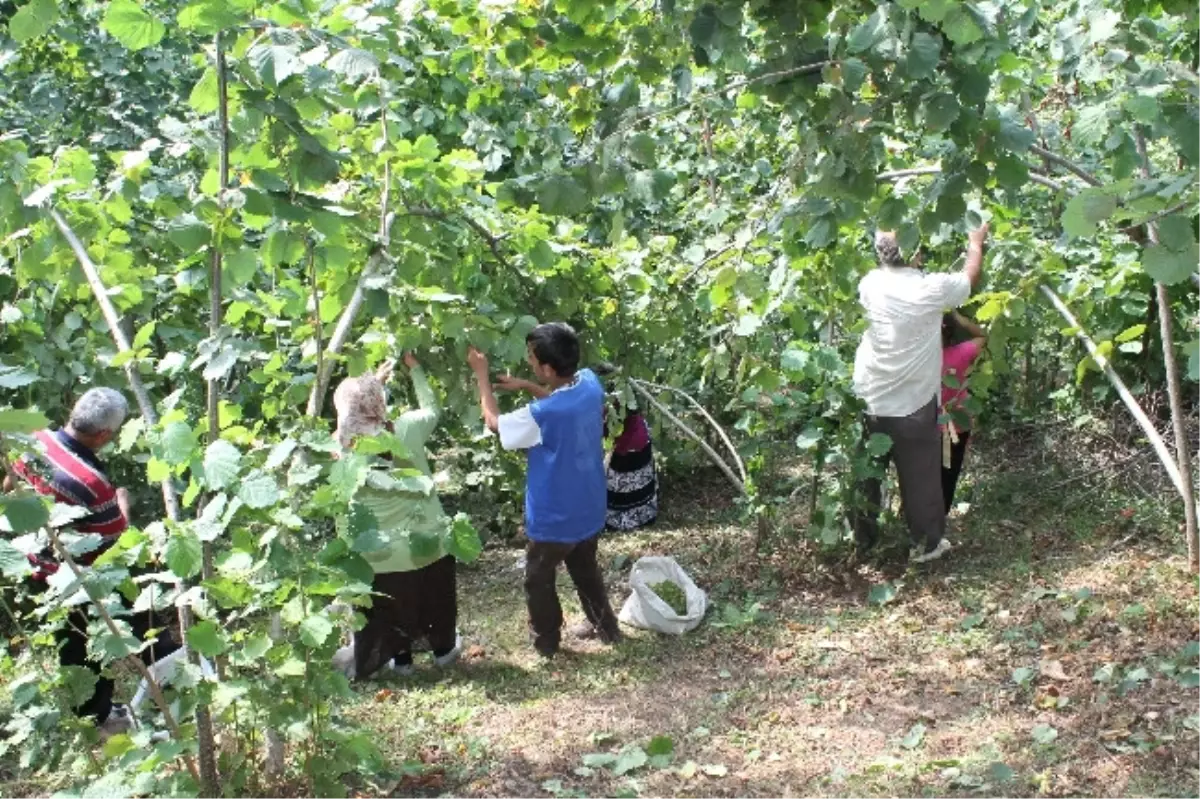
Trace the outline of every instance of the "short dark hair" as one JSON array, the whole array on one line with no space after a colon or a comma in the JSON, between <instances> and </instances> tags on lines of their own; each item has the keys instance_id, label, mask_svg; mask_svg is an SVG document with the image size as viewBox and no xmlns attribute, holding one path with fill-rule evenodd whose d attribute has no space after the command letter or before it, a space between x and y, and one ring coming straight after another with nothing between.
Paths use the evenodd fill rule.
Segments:
<instances>
[{"instance_id":1,"label":"short dark hair","mask_svg":"<svg viewBox=\"0 0 1200 799\"><path fill-rule=\"evenodd\" d=\"M526 343L539 363L551 366L559 377L569 377L575 374L580 360L580 347L577 335L570 325L560 322L553 322L539 325L529 332L526 338Z\"/></svg>"}]
</instances>

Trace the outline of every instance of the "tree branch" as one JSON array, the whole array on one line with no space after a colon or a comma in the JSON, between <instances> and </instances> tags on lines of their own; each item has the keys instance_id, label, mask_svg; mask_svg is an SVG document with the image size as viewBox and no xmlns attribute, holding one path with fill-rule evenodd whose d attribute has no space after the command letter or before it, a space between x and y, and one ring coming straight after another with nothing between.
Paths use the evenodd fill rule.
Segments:
<instances>
[{"instance_id":1,"label":"tree branch","mask_svg":"<svg viewBox=\"0 0 1200 799\"><path fill-rule=\"evenodd\" d=\"M1030 144L1030 151L1048 161L1076 175L1092 186L1103 186L1102 182L1084 168L1064 157L1036 144Z\"/></svg>"},{"instance_id":2,"label":"tree branch","mask_svg":"<svg viewBox=\"0 0 1200 799\"><path fill-rule=\"evenodd\" d=\"M651 406L665 417L689 438L699 445L712 461L725 475L742 496L747 496L744 484L713 448L668 409L654 398L646 389L635 381L631 381L630 386L648 402Z\"/></svg>"},{"instance_id":3,"label":"tree branch","mask_svg":"<svg viewBox=\"0 0 1200 799\"><path fill-rule=\"evenodd\" d=\"M1059 296L1045 284L1040 284L1039 289L1064 319L1075 331L1075 335L1084 345L1088 352L1116 390L1118 394L1151 443L1169 477L1182 496L1186 495L1184 483L1177 464L1173 456L1162 437L1128 388L1104 355L1100 353L1099 348Z\"/></svg>"},{"instance_id":4,"label":"tree branch","mask_svg":"<svg viewBox=\"0 0 1200 799\"><path fill-rule=\"evenodd\" d=\"M685 398L701 415L716 432L723 442L731 455L737 468L743 484L748 480L747 473L744 464L730 438L725 431L706 410L703 406L688 393L680 389L631 378L631 382L656 390L673 392Z\"/></svg>"},{"instance_id":5,"label":"tree branch","mask_svg":"<svg viewBox=\"0 0 1200 799\"><path fill-rule=\"evenodd\" d=\"M404 213L410 216L430 218L445 222L451 222L456 219L460 219L487 244L495 259L506 272L510 270L509 263L501 248L501 239L493 235L481 224L473 219L465 213L455 215L429 207L405 205Z\"/></svg>"},{"instance_id":6,"label":"tree branch","mask_svg":"<svg viewBox=\"0 0 1200 799\"><path fill-rule=\"evenodd\" d=\"M613 132L601 138L600 145L612 138L622 135L646 120L678 112L705 100L720 96L731 91L762 82L818 72L827 66L832 65L835 61L823 61L821 62L783 70L733 82L719 89L697 96L677 105L662 109L649 111L636 115L634 119L620 126Z\"/></svg>"},{"instance_id":7,"label":"tree branch","mask_svg":"<svg viewBox=\"0 0 1200 799\"><path fill-rule=\"evenodd\" d=\"M876 178L877 182L897 181L913 177L934 175L942 173L942 168L938 166L929 166L883 172L877 174ZM1070 191L1067 187L1042 174L1030 171L1029 176L1030 181L1042 185L1055 191L1064 192Z\"/></svg>"}]
</instances>

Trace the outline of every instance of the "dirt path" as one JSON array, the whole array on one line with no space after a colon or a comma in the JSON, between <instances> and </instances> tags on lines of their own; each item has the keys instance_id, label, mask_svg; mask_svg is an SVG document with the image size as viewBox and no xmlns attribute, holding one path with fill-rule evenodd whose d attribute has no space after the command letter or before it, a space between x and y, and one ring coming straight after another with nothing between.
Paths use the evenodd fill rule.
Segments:
<instances>
[{"instance_id":1,"label":"dirt path","mask_svg":"<svg viewBox=\"0 0 1200 799\"><path fill-rule=\"evenodd\" d=\"M824 567L800 545L778 542L769 558L756 557L752 534L734 524L720 497L667 496L665 517L651 532L607 538L601 548L615 605L624 600L627 563L645 554L672 554L711 592L714 606L702 628L679 639L634 632L617 648L578 643L550 664L540 663L527 644L517 551L494 550L460 575L461 623L473 646L460 667L443 673L424 666L412 680L375 685L352 713L379 732L378 742L407 772L376 790L391 795L545 796L1012 795L1196 795L1198 754L1196 589L1174 547L1145 529L1129 540L1130 520L1104 503L1065 516L1050 505L1022 507L1019 525L972 511L956 522L959 547L944 561L912 571L885 556L874 568ZM570 615L580 617L565 575L559 585Z\"/></svg>"}]
</instances>

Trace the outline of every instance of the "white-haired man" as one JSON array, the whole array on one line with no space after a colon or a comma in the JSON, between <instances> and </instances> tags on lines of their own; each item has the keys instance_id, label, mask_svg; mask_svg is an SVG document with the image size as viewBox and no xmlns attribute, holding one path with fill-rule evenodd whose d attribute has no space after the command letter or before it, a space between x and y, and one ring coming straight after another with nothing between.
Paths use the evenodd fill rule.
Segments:
<instances>
[{"instance_id":1,"label":"white-haired man","mask_svg":"<svg viewBox=\"0 0 1200 799\"><path fill-rule=\"evenodd\" d=\"M75 404L65 427L57 430L45 430L37 432L38 452L22 458L13 465L13 472L40 494L53 497L57 503L86 508L89 512L71 524L75 532L101 535L100 545L76 560L83 564L90 564L116 541L129 525L129 498L125 489L114 486L107 476L96 453L115 437L123 424L128 411L127 401L120 392L109 388L93 388L84 393ZM103 735L126 730L133 724L125 708L112 704L114 682L102 674L100 665L88 659L87 631L91 620L86 605L72 612L66 626L57 634L61 665L85 666L97 675L94 695L77 708L80 715L93 717ZM61 567L52 552L46 550L31 558L35 590L44 589L46 579ZM178 647L167 632L162 632L153 646L143 652L144 659L162 659ZM133 633L140 638L155 624L147 614L136 614L128 618ZM5 478L5 491L14 489L10 478Z\"/></svg>"},{"instance_id":2,"label":"white-haired man","mask_svg":"<svg viewBox=\"0 0 1200 799\"><path fill-rule=\"evenodd\" d=\"M919 257L905 262L894 233L879 231L874 239L879 265L859 282L859 297L868 325L855 355L854 390L867 405L866 432L887 434L893 443L887 457L896 463L904 512L914 547L911 560L923 562L940 557L950 548L945 535L944 499L941 484L941 441L937 421L941 385L942 357L940 329L944 312L962 305L980 280L987 224L970 233L964 270L951 274L930 274L922 271ZM858 489L867 506L854 514L855 537L861 552L877 543L881 486L879 478L864 481Z\"/></svg>"}]
</instances>

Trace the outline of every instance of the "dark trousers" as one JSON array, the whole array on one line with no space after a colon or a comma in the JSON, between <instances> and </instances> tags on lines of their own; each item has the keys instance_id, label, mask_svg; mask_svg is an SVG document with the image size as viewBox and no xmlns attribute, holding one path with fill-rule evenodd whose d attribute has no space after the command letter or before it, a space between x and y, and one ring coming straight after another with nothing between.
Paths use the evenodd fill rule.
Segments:
<instances>
[{"instance_id":1,"label":"dark trousers","mask_svg":"<svg viewBox=\"0 0 1200 799\"><path fill-rule=\"evenodd\" d=\"M412 647L415 639L425 636L435 655L446 654L455 647L457 632L456 562L452 556L446 556L422 568L413 571L376 574L373 584L374 595L371 607L365 611L366 625L354 635L356 673L359 679L367 679L390 660L395 660L397 666L412 663Z\"/></svg>"},{"instance_id":2,"label":"dark trousers","mask_svg":"<svg viewBox=\"0 0 1200 799\"><path fill-rule=\"evenodd\" d=\"M970 434L970 430L958 431L958 442L951 445L951 462L949 468L943 463L941 474L945 511L947 515L953 507L956 488L962 470Z\"/></svg>"},{"instance_id":3,"label":"dark trousers","mask_svg":"<svg viewBox=\"0 0 1200 799\"><path fill-rule=\"evenodd\" d=\"M867 436L878 433L887 434L893 442L890 451L879 459L878 464L885 471L889 461L895 461L904 514L913 544L925 551L931 551L943 539L945 528L944 499L940 480L941 440L937 422L937 400L932 398L924 407L906 417L884 417L868 415L865 419ZM881 478L871 478L858 483L859 496L865 501L865 508L855 510L852 519L857 544L863 551L878 542L881 495Z\"/></svg>"},{"instance_id":4,"label":"dark trousers","mask_svg":"<svg viewBox=\"0 0 1200 799\"><path fill-rule=\"evenodd\" d=\"M527 547L525 578L525 591L535 649L545 656L553 655L560 645L563 616L556 588L557 566L564 564L576 588L582 608L588 620L604 638L615 639L619 634L617 619L611 607L597 560L599 534L575 544L530 541Z\"/></svg>"},{"instance_id":5,"label":"dark trousers","mask_svg":"<svg viewBox=\"0 0 1200 799\"><path fill-rule=\"evenodd\" d=\"M114 681L103 674L100 664L90 659L87 650L88 638L87 633L89 620L88 611L90 604L77 608L69 614L66 627L60 629L56 635L61 665L81 666L89 669L98 677L92 696L76 709L80 716L92 716L98 725L104 723L108 718L113 707ZM179 646L167 629L157 633L157 640L139 655L148 666L177 650ZM133 635L140 641L145 640L146 631L161 626L155 616L147 612L137 612L125 617L131 628Z\"/></svg>"}]
</instances>

